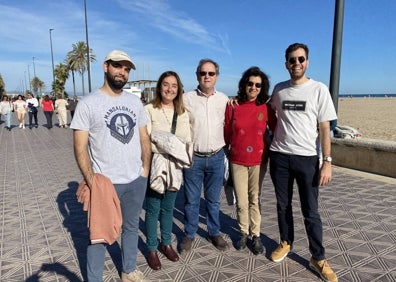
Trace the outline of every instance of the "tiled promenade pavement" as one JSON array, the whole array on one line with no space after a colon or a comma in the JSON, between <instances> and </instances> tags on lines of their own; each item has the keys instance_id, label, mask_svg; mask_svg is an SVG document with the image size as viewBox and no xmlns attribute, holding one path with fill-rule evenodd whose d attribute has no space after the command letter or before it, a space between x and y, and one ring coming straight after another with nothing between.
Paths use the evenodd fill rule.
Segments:
<instances>
[{"instance_id":1,"label":"tiled promenade pavement","mask_svg":"<svg viewBox=\"0 0 396 282\"><path fill-rule=\"evenodd\" d=\"M16 127L10 132L4 129L4 123L0 125L0 193L0 281L82 281L85 274L85 250L87 243L86 215L82 210L82 206L76 202L75 192L81 177L73 156L72 143L72 130L54 127L51 131L44 127L44 116L39 111L40 125L38 129L20 129ZM329 261L339 277L339 281L396 281L396 179L382 177L334 167L334 176L332 184L321 189L320 208L324 229L324 241ZM148 267L145 259L144 210L142 211L139 248L138 267L146 276L148 281L186 281L190 282L229 281L320 281L319 277L308 269L309 254L298 201L298 193L295 193L294 207L296 238L293 252L281 263L273 263L267 258L278 242L278 232L273 188L267 174L262 196L262 238L265 248L264 255L255 256L249 249L237 251L234 246L238 235L236 221L235 207L228 205L224 192L221 201L221 213L222 231L231 248L224 252L217 251L206 239L205 217L202 212L200 229L193 246L193 250L174 264L160 254L163 270L153 271ZM120 263L119 244L109 247L104 272L104 281L119 281ZM182 196L180 192L174 214L174 246L181 240L183 227Z\"/></svg>"}]
</instances>

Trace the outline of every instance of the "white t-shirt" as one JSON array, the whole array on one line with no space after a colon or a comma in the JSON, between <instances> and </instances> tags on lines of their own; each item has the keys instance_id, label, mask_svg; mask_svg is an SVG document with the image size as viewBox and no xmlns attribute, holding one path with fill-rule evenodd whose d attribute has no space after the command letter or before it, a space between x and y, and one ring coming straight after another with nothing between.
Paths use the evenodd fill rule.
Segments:
<instances>
[{"instance_id":1,"label":"white t-shirt","mask_svg":"<svg viewBox=\"0 0 396 282\"><path fill-rule=\"evenodd\" d=\"M141 156L141 150L139 128L147 124L147 117L143 107L142 103L138 97L125 91L118 97L111 97L98 90L80 100L78 104L70 128L80 130L89 131L89 151L94 172L103 174L111 179L113 184L124 184L129 183L138 178L141 174L143 170Z\"/></svg>"},{"instance_id":2,"label":"white t-shirt","mask_svg":"<svg viewBox=\"0 0 396 282\"><path fill-rule=\"evenodd\" d=\"M307 82L301 85L291 85L290 80L277 84L274 89L271 99L271 107L276 111L278 119L276 128L270 150L282 153L295 155L308 156L312 156L317 155L317 146L316 142L318 135L318 123L337 119L336 112L327 86L310 78Z\"/></svg>"}]
</instances>

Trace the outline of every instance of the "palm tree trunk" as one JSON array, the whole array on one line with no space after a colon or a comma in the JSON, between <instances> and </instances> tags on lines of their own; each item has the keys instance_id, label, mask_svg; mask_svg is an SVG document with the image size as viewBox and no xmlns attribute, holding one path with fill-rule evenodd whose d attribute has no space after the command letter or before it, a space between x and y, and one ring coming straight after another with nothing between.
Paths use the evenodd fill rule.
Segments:
<instances>
[{"instance_id":1,"label":"palm tree trunk","mask_svg":"<svg viewBox=\"0 0 396 282\"><path fill-rule=\"evenodd\" d=\"M73 84L73 88L74 96L72 97L76 97L76 88L75 81L74 72L72 69L72 76Z\"/></svg>"},{"instance_id":2,"label":"palm tree trunk","mask_svg":"<svg viewBox=\"0 0 396 282\"><path fill-rule=\"evenodd\" d=\"M84 76L84 73L81 74L82 78L82 93L84 97L85 91Z\"/></svg>"}]
</instances>

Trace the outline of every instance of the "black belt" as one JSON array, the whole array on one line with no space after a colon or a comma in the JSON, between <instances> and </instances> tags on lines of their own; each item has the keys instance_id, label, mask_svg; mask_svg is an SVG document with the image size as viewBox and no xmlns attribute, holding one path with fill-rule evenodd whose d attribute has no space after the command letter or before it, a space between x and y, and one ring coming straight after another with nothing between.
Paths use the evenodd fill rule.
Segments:
<instances>
[{"instance_id":1,"label":"black belt","mask_svg":"<svg viewBox=\"0 0 396 282\"><path fill-rule=\"evenodd\" d=\"M212 152L208 152L206 153L202 152L198 152L194 151L194 155L198 156L199 157L209 157L213 156L222 150L222 148L219 149Z\"/></svg>"}]
</instances>

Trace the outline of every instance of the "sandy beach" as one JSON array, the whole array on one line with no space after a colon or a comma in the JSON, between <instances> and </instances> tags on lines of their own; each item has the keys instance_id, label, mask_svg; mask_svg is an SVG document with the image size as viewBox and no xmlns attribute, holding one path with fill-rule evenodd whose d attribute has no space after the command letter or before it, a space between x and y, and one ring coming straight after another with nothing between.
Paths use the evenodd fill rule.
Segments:
<instances>
[{"instance_id":1,"label":"sandy beach","mask_svg":"<svg viewBox=\"0 0 396 282\"><path fill-rule=\"evenodd\" d=\"M338 125L347 125L359 130L362 135L362 138L377 139L391 141L396 141L396 98L339 98L338 103Z\"/></svg>"}]
</instances>

